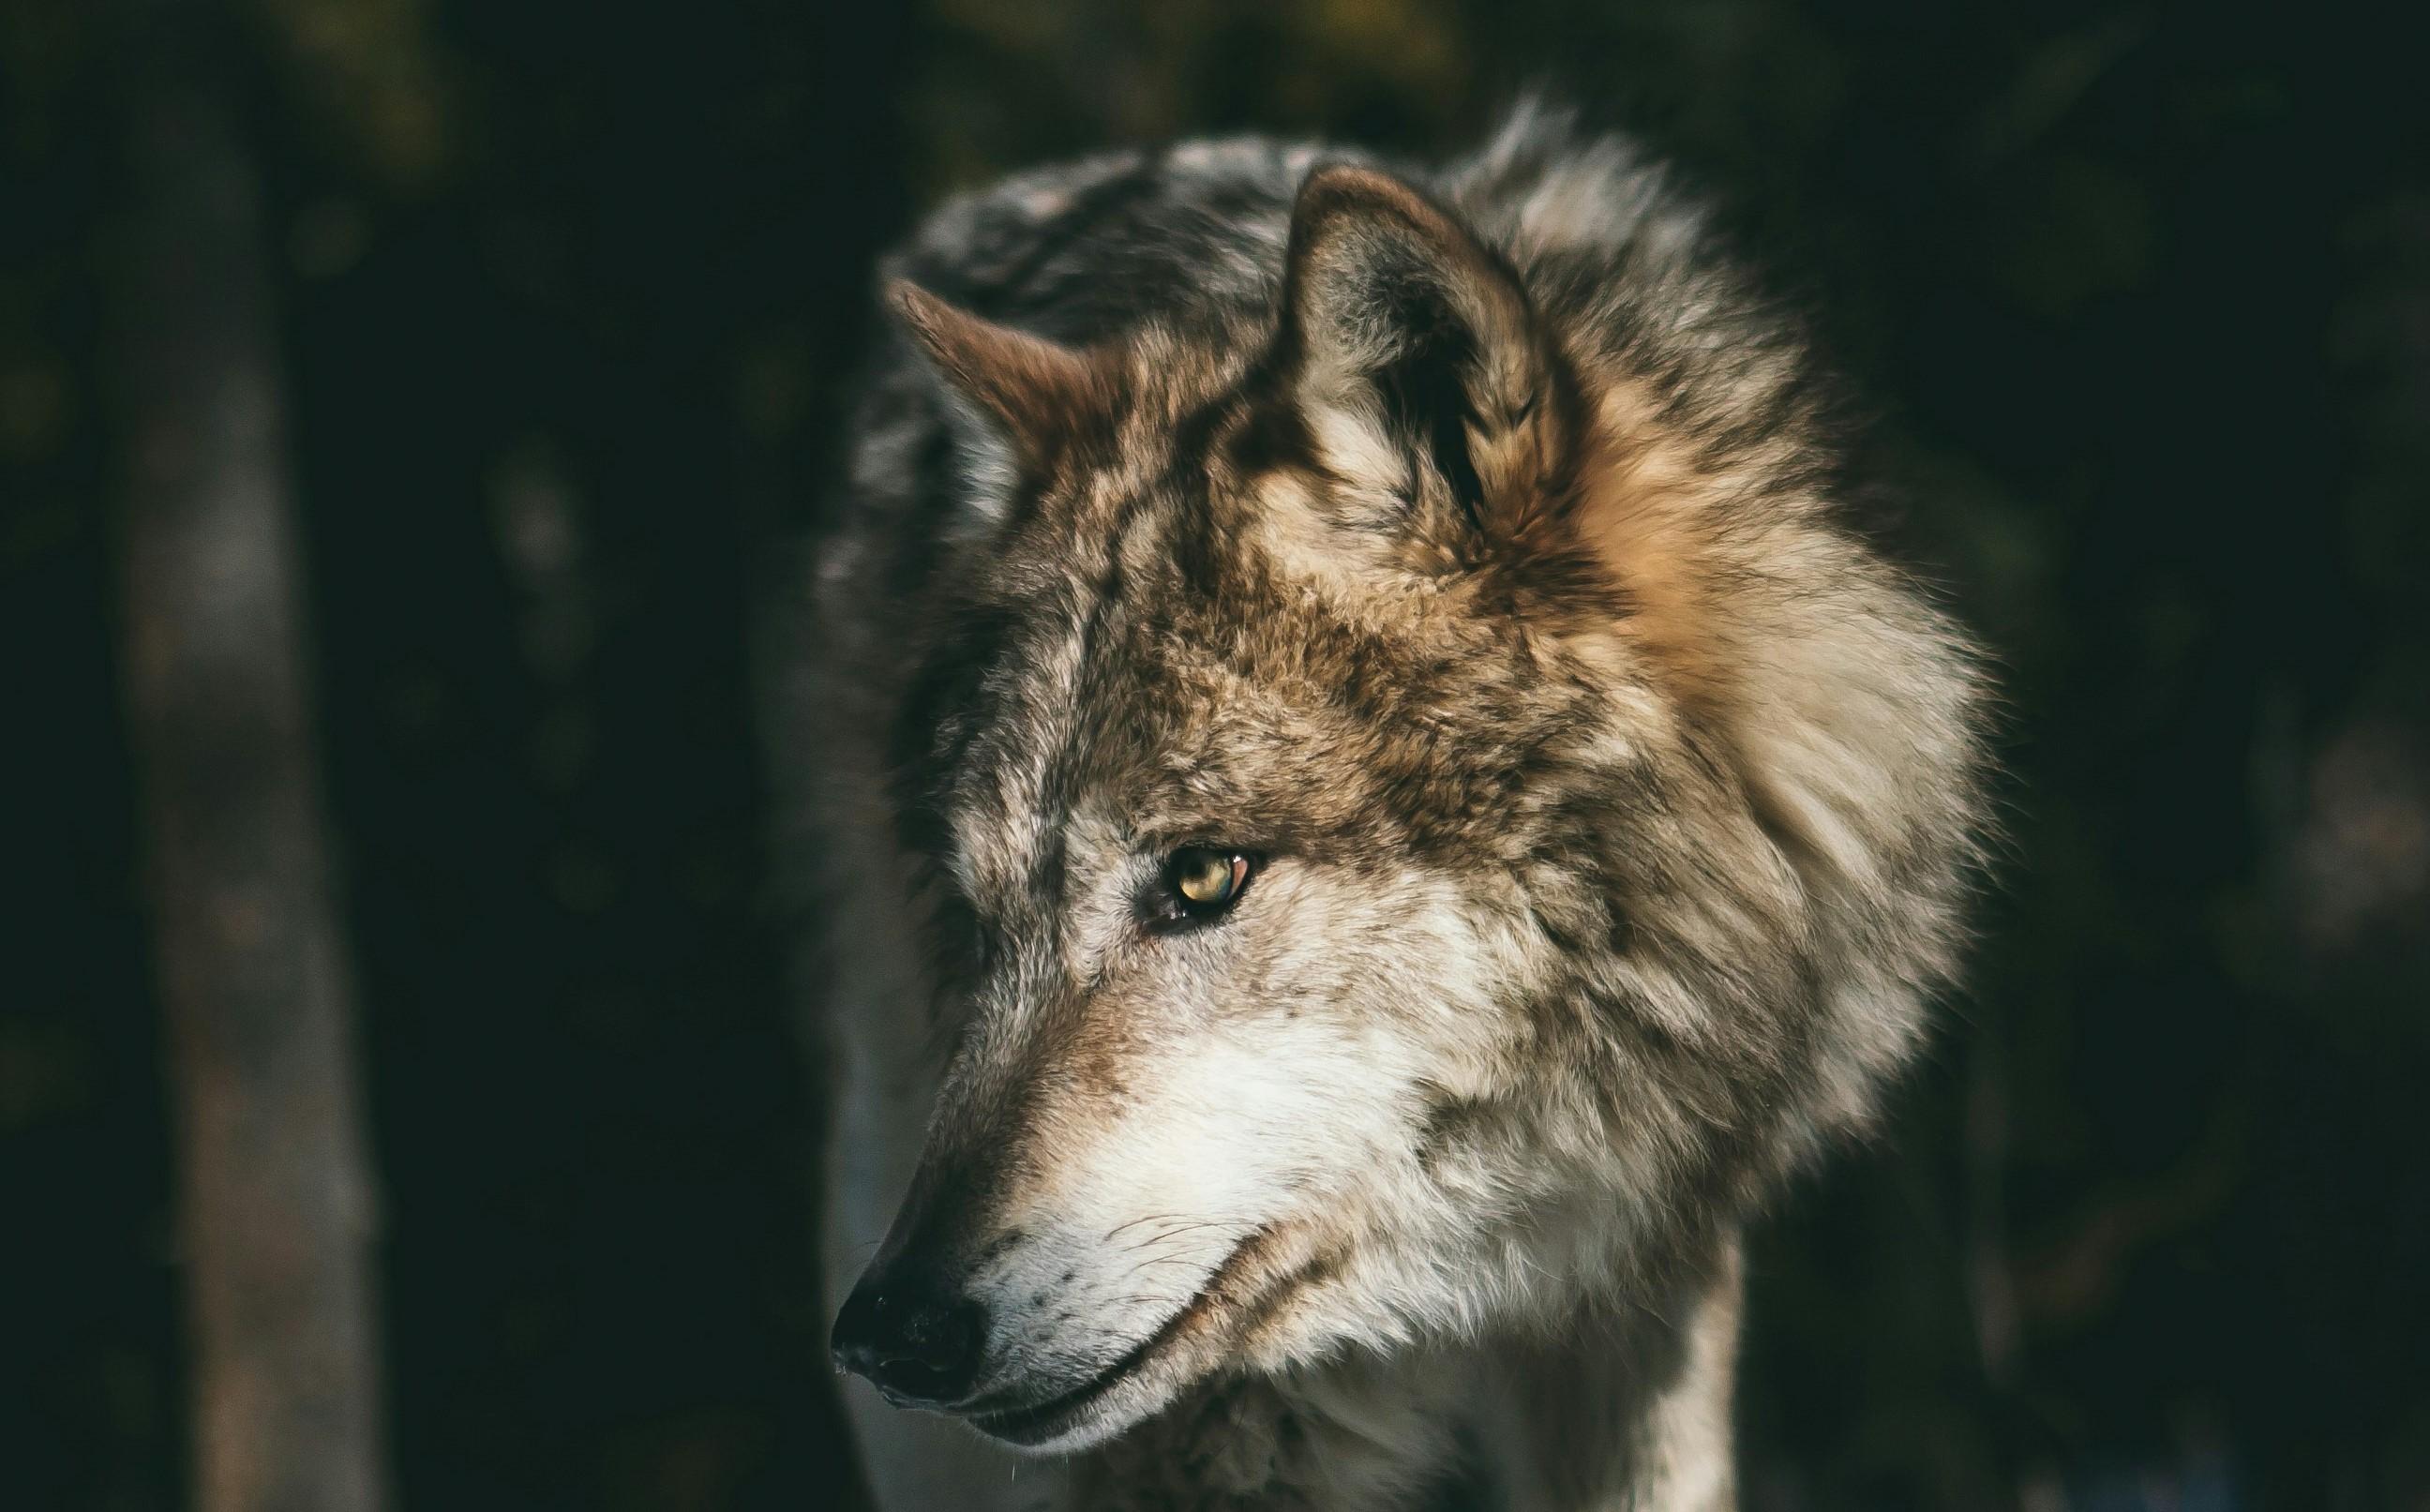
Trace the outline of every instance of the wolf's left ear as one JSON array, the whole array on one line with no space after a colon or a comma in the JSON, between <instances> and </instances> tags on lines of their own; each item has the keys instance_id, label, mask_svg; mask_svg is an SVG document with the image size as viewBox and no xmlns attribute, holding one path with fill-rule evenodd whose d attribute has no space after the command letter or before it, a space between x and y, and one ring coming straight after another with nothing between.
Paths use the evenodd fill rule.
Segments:
<instances>
[{"instance_id":1,"label":"wolf's left ear","mask_svg":"<svg viewBox=\"0 0 2430 1512\"><path fill-rule=\"evenodd\" d=\"M1396 178L1371 169L1340 165L1313 173L1298 195L1290 232L1281 339L1284 374L1328 471L1375 493L1412 503L1424 493L1429 472L1488 533L1508 540L1523 534L1563 472L1571 438L1566 374L1531 300L1509 266L1447 210Z\"/></svg>"},{"instance_id":2,"label":"wolf's left ear","mask_svg":"<svg viewBox=\"0 0 2430 1512\"><path fill-rule=\"evenodd\" d=\"M974 407L1022 467L1041 468L1083 420L1102 408L1106 401L1104 374L1094 356L983 318L950 304L908 282L897 280L889 288L889 298L907 330L949 386Z\"/></svg>"}]
</instances>

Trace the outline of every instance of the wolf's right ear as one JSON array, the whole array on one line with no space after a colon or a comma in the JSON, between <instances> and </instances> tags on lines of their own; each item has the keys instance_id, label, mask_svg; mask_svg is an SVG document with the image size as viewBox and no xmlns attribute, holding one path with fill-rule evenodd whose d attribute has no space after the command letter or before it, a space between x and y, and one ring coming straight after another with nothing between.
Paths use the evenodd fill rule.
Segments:
<instances>
[{"instance_id":1,"label":"wolf's right ear","mask_svg":"<svg viewBox=\"0 0 2430 1512\"><path fill-rule=\"evenodd\" d=\"M1357 165L1322 167L1307 180L1294 206L1287 251L1280 348L1291 391L1329 472L1379 498L1416 499L1433 488L1447 490L1481 528L1506 540L1524 538L1566 470L1572 427L1567 371L1517 274L1450 210L1390 174Z\"/></svg>"},{"instance_id":2,"label":"wolf's right ear","mask_svg":"<svg viewBox=\"0 0 2430 1512\"><path fill-rule=\"evenodd\" d=\"M980 413L1024 468L1041 470L1085 417L1104 407L1106 378L1101 365L1091 355L965 311L903 279L890 285L887 296L908 332L954 390Z\"/></svg>"}]
</instances>

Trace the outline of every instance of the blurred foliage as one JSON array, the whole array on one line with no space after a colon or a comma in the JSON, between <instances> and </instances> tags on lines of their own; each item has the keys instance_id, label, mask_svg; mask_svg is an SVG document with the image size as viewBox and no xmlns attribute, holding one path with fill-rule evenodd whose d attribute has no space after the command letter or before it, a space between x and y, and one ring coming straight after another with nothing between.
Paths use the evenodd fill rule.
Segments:
<instances>
[{"instance_id":1,"label":"blurred foliage","mask_svg":"<svg viewBox=\"0 0 2430 1512\"><path fill-rule=\"evenodd\" d=\"M447 66L452 60L436 52L425 30L427 8L419 0L253 0L252 21L262 42L274 51L277 75L296 122L308 129L335 133L354 172L391 189L411 189L427 183L445 160L458 113L463 108Z\"/></svg>"},{"instance_id":2,"label":"blurred foliage","mask_svg":"<svg viewBox=\"0 0 2430 1512\"><path fill-rule=\"evenodd\" d=\"M2414 1108L2430 1055L2430 605L2419 588L2430 508L2430 177L2413 59L2369 14L2072 1L2024 8L1781 0L1196 0L823 8L780 0L617 10L548 0L248 0L217 31L274 203L297 472L313 555L321 693L373 1057L399 1475L408 1505L694 1508L815 1504L848 1482L826 1403L808 1231L815 1079L794 1053L777 924L766 915L748 600L781 576L786 534L816 511L865 314L866 259L937 195L1019 164L1134 139L1252 128L1340 135L1418 154L1456 149L1535 84L1677 155L1886 411L1881 457L1906 484L1898 530L2002 653L2010 702L2008 836L1972 990L1872 1151L1813 1184L1759 1242L1744 1406L1749 1504L1761 1508L2430 1506L2430 1137ZM0 1168L21 1219L0 1274L0 1441L19 1505L135 1509L175 1504L184 1472L169 1177L110 644L111 291L121 104L113 50L143 5L0 4L0 586L19 780L5 822L11 988L0 996Z\"/></svg>"}]
</instances>

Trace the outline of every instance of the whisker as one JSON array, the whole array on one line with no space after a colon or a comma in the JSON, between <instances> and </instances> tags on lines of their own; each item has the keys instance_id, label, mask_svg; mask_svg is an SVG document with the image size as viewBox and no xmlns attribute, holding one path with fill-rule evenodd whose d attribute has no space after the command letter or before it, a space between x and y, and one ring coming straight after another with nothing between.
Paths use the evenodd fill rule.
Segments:
<instances>
[{"instance_id":1,"label":"whisker","mask_svg":"<svg viewBox=\"0 0 2430 1512\"><path fill-rule=\"evenodd\" d=\"M1124 1222L1107 1232L1101 1242L1112 1240L1115 1237L1129 1229L1149 1223L1180 1221L1186 1221L1185 1215L1168 1213L1149 1215Z\"/></svg>"},{"instance_id":2,"label":"whisker","mask_svg":"<svg viewBox=\"0 0 2430 1512\"><path fill-rule=\"evenodd\" d=\"M1205 1220L1182 1223L1135 1242L1129 1247L1134 1250L1143 1248L1210 1228L1233 1226L1218 1220Z\"/></svg>"}]
</instances>

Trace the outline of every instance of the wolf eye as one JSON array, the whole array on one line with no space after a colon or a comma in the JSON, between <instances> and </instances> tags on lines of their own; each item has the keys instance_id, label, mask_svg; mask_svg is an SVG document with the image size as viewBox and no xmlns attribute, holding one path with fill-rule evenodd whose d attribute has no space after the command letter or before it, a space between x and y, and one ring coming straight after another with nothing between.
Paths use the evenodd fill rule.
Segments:
<instances>
[{"instance_id":1,"label":"wolf eye","mask_svg":"<svg viewBox=\"0 0 2430 1512\"><path fill-rule=\"evenodd\" d=\"M1166 864L1156 922L1175 925L1210 920L1233 904L1246 888L1255 867L1249 857L1241 853L1208 847L1186 847L1174 853Z\"/></svg>"}]
</instances>

